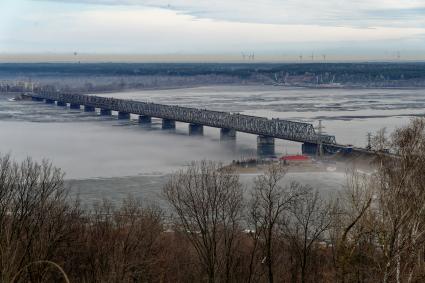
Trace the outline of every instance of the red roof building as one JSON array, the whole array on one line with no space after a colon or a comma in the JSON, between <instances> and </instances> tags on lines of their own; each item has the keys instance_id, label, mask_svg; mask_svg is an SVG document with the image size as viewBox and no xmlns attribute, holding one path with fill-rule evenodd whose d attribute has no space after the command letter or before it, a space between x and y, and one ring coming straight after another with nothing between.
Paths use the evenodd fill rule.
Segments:
<instances>
[{"instance_id":1,"label":"red roof building","mask_svg":"<svg viewBox=\"0 0 425 283\"><path fill-rule=\"evenodd\" d=\"M290 155L286 156L282 156L280 159L280 160L288 162L299 162L310 161L311 159L310 157L303 155Z\"/></svg>"}]
</instances>

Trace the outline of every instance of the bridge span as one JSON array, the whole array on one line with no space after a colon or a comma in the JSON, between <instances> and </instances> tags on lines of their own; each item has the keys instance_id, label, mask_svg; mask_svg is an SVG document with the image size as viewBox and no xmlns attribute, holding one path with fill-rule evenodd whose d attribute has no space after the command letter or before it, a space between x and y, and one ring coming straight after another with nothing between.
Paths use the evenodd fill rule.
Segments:
<instances>
[{"instance_id":1,"label":"bridge span","mask_svg":"<svg viewBox=\"0 0 425 283\"><path fill-rule=\"evenodd\" d=\"M80 94L67 93L51 91L41 91L26 94L36 101L44 101L49 104L56 104L59 106L68 106L72 109L80 109L83 105L86 112L94 112L96 108L100 108L100 115L111 115L113 111L118 111L118 119L129 119L131 114L139 115L139 122L143 124L150 124L152 117L162 119L162 129L175 129L175 121L189 123L189 134L194 135L203 135L203 126L220 128L220 135L223 140L236 139L236 132L243 132L257 135L257 146L258 154L264 156L274 156L274 142L275 138L303 143L303 152L308 153L315 153L320 143L326 151L334 151L346 147L337 144L334 136L330 135L318 134L315 130L312 124L272 118L272 119L226 112L208 110L178 106L157 104L131 100Z\"/></svg>"}]
</instances>

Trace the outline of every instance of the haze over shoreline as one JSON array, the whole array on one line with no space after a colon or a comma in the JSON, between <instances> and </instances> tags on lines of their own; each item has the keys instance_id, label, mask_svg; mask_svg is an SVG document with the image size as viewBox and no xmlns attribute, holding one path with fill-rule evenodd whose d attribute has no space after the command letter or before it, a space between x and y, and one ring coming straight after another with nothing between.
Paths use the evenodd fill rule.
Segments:
<instances>
[{"instance_id":1,"label":"haze over shoreline","mask_svg":"<svg viewBox=\"0 0 425 283\"><path fill-rule=\"evenodd\" d=\"M39 53L35 54L27 53L0 53L0 63L245 63L249 64L262 63L336 63L359 62L390 62L394 63L421 62L425 62L425 55L413 55L409 57L398 58L391 54L386 54L380 57L378 56L327 56L317 55L312 57L306 54L301 60L299 56L291 55L285 55L255 54L255 59L245 59L239 54L152 54L148 55L144 54L102 54L80 53Z\"/></svg>"}]
</instances>

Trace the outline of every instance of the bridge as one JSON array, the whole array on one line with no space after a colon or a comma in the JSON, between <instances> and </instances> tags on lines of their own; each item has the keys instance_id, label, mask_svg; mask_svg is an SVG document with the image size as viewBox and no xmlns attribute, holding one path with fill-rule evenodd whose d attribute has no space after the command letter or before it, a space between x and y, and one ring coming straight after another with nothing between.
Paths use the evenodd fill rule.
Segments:
<instances>
[{"instance_id":1,"label":"bridge","mask_svg":"<svg viewBox=\"0 0 425 283\"><path fill-rule=\"evenodd\" d=\"M275 139L280 139L303 143L303 153L316 153L319 143L325 152L334 151L347 147L337 144L334 136L317 133L312 124L272 118L272 119L226 112L152 103L130 100L80 94L58 92L54 91L39 91L26 94L36 101L44 101L49 104L55 104L59 106L68 106L72 109L81 109L82 105L85 112L94 112L96 108L100 108L100 115L112 115L112 111L118 111L118 119L130 119L130 114L139 115L139 123L144 124L150 124L152 117L162 119L162 129L175 129L175 121L189 123L189 135L202 135L204 126L220 128L220 136L222 140L231 140L236 139L236 132L243 132L257 135L257 146L258 154L262 156L275 156Z\"/></svg>"}]
</instances>

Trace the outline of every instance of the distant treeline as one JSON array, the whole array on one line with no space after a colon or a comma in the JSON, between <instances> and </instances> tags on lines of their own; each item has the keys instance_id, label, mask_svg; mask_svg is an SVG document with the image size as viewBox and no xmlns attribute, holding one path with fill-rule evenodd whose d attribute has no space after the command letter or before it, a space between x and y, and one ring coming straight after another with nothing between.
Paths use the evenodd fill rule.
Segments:
<instances>
[{"instance_id":1,"label":"distant treeline","mask_svg":"<svg viewBox=\"0 0 425 283\"><path fill-rule=\"evenodd\" d=\"M319 63L285 64L257 63L259 64L177 63L87 63L82 64L74 63L8 63L0 64L0 80L30 80L42 83L49 81L73 89L77 84L79 89L84 91L83 84L91 84L94 89L105 90L106 84L114 90L125 88L179 87L214 84L273 84L295 86L313 86L324 87L328 86L351 87L425 87L425 63L411 63Z\"/></svg>"},{"instance_id":2,"label":"distant treeline","mask_svg":"<svg viewBox=\"0 0 425 283\"><path fill-rule=\"evenodd\" d=\"M112 75L132 75L136 76L145 75L191 76L212 74L219 75L228 75L242 77L248 77L255 73L268 75L282 72L286 72L292 75L303 75L307 73L316 74L334 73L339 76L352 75L368 77L383 76L390 80L418 78L425 78L425 63L314 63L292 64L273 64L269 63L265 64L260 63L256 64L192 63L87 63L83 64L69 63L4 63L0 65L0 75L13 75L64 76L69 75L74 76L99 75L103 76Z\"/></svg>"}]
</instances>

